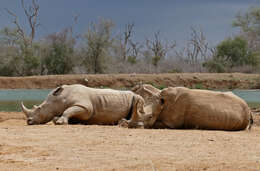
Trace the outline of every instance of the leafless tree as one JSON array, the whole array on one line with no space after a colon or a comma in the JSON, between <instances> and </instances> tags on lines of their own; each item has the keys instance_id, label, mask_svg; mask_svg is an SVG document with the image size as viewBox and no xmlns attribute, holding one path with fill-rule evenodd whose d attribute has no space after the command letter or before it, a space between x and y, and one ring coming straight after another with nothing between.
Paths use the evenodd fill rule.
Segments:
<instances>
[{"instance_id":1,"label":"leafless tree","mask_svg":"<svg viewBox=\"0 0 260 171\"><path fill-rule=\"evenodd\" d=\"M175 51L175 53L178 58L181 58L193 67L193 71L201 71L202 68L201 63L206 61L215 54L215 48L211 48L209 45L209 44L206 39L206 37L202 29L199 29L199 30L194 27L191 27L191 37L188 41L186 47L183 48Z\"/></svg>"},{"instance_id":2,"label":"leafless tree","mask_svg":"<svg viewBox=\"0 0 260 171\"><path fill-rule=\"evenodd\" d=\"M143 46L143 45L137 42L129 41L130 45L129 52L129 56L127 57L129 62L133 64L137 62L137 59L140 54L141 50Z\"/></svg>"},{"instance_id":3,"label":"leafless tree","mask_svg":"<svg viewBox=\"0 0 260 171\"><path fill-rule=\"evenodd\" d=\"M128 47L129 42L131 46L130 40L131 41L130 39L133 33L134 23L129 23L125 25L125 28L123 33L123 37L120 37L120 50L122 54L123 61L126 61L127 59L128 54L130 51L131 50L130 47Z\"/></svg>"},{"instance_id":4,"label":"leafless tree","mask_svg":"<svg viewBox=\"0 0 260 171\"><path fill-rule=\"evenodd\" d=\"M175 48L176 44L175 42L170 44L167 42L164 43L160 37L160 33L159 31L154 34L154 40L152 40L146 39L146 48L151 51L153 55L152 60L152 64L155 66L157 66L158 62L165 57L167 53L171 50Z\"/></svg>"},{"instance_id":5,"label":"leafless tree","mask_svg":"<svg viewBox=\"0 0 260 171\"><path fill-rule=\"evenodd\" d=\"M199 58L206 61L209 50L209 46L205 36L202 30L197 30L193 27L191 27L191 38L188 42L187 54L189 59L191 60L192 64L194 64L198 62Z\"/></svg>"},{"instance_id":6,"label":"leafless tree","mask_svg":"<svg viewBox=\"0 0 260 171\"><path fill-rule=\"evenodd\" d=\"M18 17L15 13L10 10L6 8L5 9L10 16L14 17L14 18L12 22L16 25L17 31L19 35L22 39L24 43L25 46L32 46L33 41L35 37L36 29L40 24L39 21L39 5L38 5L36 0L32 0L32 4L27 7L25 6L24 1L25 0L21 0L21 4L24 12L25 14L30 27L30 31L29 40L28 40L25 29L23 28L22 27L19 22Z\"/></svg>"},{"instance_id":7,"label":"leafless tree","mask_svg":"<svg viewBox=\"0 0 260 171\"><path fill-rule=\"evenodd\" d=\"M27 5L26 6L24 0L21 0L21 5L29 25L30 29L30 33L28 34L27 35L26 30L20 23L17 14L9 9L5 8L5 10L13 19L12 18L12 23L16 26L15 31L15 35L17 39L16 45L19 50L19 56L13 59L17 61L17 70L18 75L32 75L38 72L39 60L38 56L36 55L37 53L37 49L40 49L35 46L33 46L33 42L35 37L37 27L40 25L39 20L39 5L38 5L36 0L31 0L31 4Z\"/></svg>"}]
</instances>

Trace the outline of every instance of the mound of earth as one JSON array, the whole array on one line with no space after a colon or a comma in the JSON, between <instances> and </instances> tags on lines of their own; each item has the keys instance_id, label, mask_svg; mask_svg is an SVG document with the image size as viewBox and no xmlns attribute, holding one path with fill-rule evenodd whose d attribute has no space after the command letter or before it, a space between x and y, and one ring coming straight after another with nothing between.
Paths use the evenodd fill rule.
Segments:
<instances>
[{"instance_id":1,"label":"mound of earth","mask_svg":"<svg viewBox=\"0 0 260 171\"><path fill-rule=\"evenodd\" d=\"M21 88L26 89L33 89L54 88L60 85L65 84L74 84L79 83L91 87L106 87L122 89L127 88L131 88L139 83L144 83L151 84L159 88L162 88L170 86L183 86L192 88L219 89L260 89L260 74L243 74L239 73L221 74L197 73L179 73L177 74L104 74L92 75L88 74L68 75L55 75L41 76L19 77L0 77L0 89L17 89Z\"/></svg>"}]
</instances>

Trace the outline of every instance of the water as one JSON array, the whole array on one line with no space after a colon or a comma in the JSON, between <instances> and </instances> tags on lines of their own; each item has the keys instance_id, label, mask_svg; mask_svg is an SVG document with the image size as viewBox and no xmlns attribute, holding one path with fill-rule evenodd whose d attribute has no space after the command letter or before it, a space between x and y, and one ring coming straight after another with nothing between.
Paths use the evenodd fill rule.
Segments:
<instances>
[{"instance_id":1,"label":"water","mask_svg":"<svg viewBox=\"0 0 260 171\"><path fill-rule=\"evenodd\" d=\"M246 101L250 107L255 107L260 108L260 90L233 90L232 92Z\"/></svg>"},{"instance_id":2,"label":"water","mask_svg":"<svg viewBox=\"0 0 260 171\"><path fill-rule=\"evenodd\" d=\"M46 97L51 90L49 89L12 89L8 90L0 90L0 111L21 111L20 103L23 101L25 105L29 108L36 104L36 105L41 103ZM251 107L260 107L260 90L234 90L233 93L244 99Z\"/></svg>"},{"instance_id":3,"label":"water","mask_svg":"<svg viewBox=\"0 0 260 171\"><path fill-rule=\"evenodd\" d=\"M8 89L0 90L0 111L21 111L20 103L23 101L25 105L29 108L36 104L36 105L41 103L46 97L51 90L49 89Z\"/></svg>"}]
</instances>

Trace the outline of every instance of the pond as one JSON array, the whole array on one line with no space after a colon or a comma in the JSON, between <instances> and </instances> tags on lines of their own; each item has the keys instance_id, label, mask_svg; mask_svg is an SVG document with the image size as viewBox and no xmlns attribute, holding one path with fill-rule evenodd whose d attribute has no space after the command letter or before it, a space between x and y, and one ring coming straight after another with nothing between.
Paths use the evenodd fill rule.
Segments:
<instances>
[{"instance_id":1,"label":"pond","mask_svg":"<svg viewBox=\"0 0 260 171\"><path fill-rule=\"evenodd\" d=\"M49 89L1 89L0 92L0 111L21 111L21 109L20 105L23 100L24 104L30 108L34 105L40 104L46 97L51 90Z\"/></svg>"},{"instance_id":2,"label":"pond","mask_svg":"<svg viewBox=\"0 0 260 171\"><path fill-rule=\"evenodd\" d=\"M8 90L4 89L0 90L0 111L21 111L20 104L22 100L26 106L30 108L34 105L40 104L46 97L51 90L49 89L7 89ZM233 90L233 93L246 100L250 107L260 107L260 90Z\"/></svg>"}]
</instances>

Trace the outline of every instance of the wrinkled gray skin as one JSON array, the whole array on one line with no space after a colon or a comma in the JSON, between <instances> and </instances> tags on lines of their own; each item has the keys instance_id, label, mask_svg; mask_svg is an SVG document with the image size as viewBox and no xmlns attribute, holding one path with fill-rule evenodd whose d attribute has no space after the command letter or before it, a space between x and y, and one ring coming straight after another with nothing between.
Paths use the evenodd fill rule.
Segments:
<instances>
[{"instance_id":1,"label":"wrinkled gray skin","mask_svg":"<svg viewBox=\"0 0 260 171\"><path fill-rule=\"evenodd\" d=\"M31 109L27 109L22 102L21 107L27 118L27 124L30 125L40 124L44 124L52 120L56 124L68 124L70 119L75 119L80 121L85 124L90 124L111 125L116 124L122 119L127 117L131 115L131 119L127 122L133 127L142 127L142 123L137 120L142 118L143 112L143 107L144 101L141 96L137 95L130 91L121 91L109 89L99 89L91 88L77 84L74 85L64 85L57 88L50 92L46 99L43 103L38 106L35 106Z\"/></svg>"},{"instance_id":2,"label":"wrinkled gray skin","mask_svg":"<svg viewBox=\"0 0 260 171\"><path fill-rule=\"evenodd\" d=\"M231 92L225 92L227 93L204 90L198 90L190 89L182 87L172 87L166 88L161 91L155 88L150 85L140 85L134 92L142 96L145 100L149 99L157 99L155 100L150 100L153 107L152 114L147 115L147 112L143 118L144 126L146 128L170 128L174 129L179 128L190 128L205 129L222 130L235 131L250 128L253 123L253 120L251 112L246 102Z\"/></svg>"}]
</instances>

